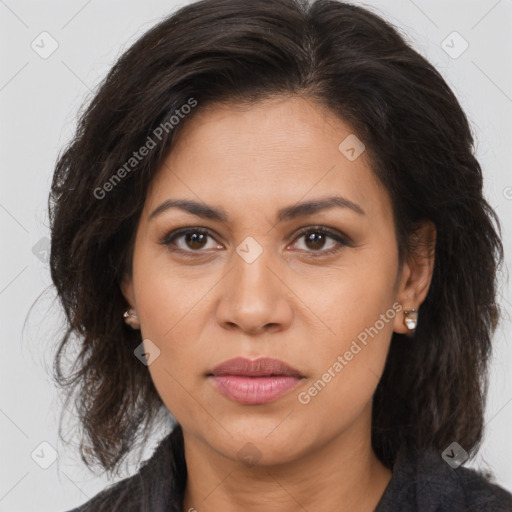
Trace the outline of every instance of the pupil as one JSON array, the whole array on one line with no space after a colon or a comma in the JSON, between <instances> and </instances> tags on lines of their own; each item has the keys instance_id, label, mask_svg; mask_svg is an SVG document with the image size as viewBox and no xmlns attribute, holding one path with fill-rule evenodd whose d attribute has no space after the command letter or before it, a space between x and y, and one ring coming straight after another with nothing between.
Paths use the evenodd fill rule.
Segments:
<instances>
[{"instance_id":1,"label":"pupil","mask_svg":"<svg viewBox=\"0 0 512 512\"><path fill-rule=\"evenodd\" d=\"M200 240L198 243L198 238L204 238L206 234L198 233L187 234L188 239L187 244L192 248L201 248L204 244L204 240ZM195 246L194 245L194 244L199 244Z\"/></svg>"},{"instance_id":2,"label":"pupil","mask_svg":"<svg viewBox=\"0 0 512 512\"><path fill-rule=\"evenodd\" d=\"M199 233L193 233L187 235L187 244L192 248L200 248L204 246L205 238L205 234ZM307 244L312 248L318 249L323 247L325 241L324 234L320 233L310 233L307 239Z\"/></svg>"},{"instance_id":3,"label":"pupil","mask_svg":"<svg viewBox=\"0 0 512 512\"><path fill-rule=\"evenodd\" d=\"M324 239L324 235L320 233L311 233L307 238L307 242L309 243L313 242L313 248L317 248L317 249L322 247L325 241Z\"/></svg>"}]
</instances>

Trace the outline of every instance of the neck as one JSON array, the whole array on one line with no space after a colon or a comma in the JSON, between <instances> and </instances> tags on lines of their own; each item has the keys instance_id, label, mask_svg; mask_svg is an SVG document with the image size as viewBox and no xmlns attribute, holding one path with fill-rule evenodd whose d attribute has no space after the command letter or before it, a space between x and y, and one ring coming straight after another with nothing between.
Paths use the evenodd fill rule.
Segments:
<instances>
[{"instance_id":1,"label":"neck","mask_svg":"<svg viewBox=\"0 0 512 512\"><path fill-rule=\"evenodd\" d=\"M371 447L370 428L361 430L361 425L354 425L353 433L343 433L316 449L312 449L300 459L281 464L249 466L220 454L205 443L184 430L185 454L188 474L183 503L183 511L214 512L221 510L225 512L235 512L241 510L248 512L295 512L299 510L331 511L372 512L383 494L391 478L391 471L378 460Z\"/></svg>"}]
</instances>

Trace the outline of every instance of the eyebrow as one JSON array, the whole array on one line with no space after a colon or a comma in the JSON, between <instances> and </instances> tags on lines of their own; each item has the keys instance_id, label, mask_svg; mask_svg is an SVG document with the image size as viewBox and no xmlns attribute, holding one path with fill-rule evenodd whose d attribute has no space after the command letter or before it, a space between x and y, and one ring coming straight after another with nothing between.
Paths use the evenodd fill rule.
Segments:
<instances>
[{"instance_id":1,"label":"eyebrow","mask_svg":"<svg viewBox=\"0 0 512 512\"><path fill-rule=\"evenodd\" d=\"M278 210L277 217L278 222L288 221L301 216L310 215L320 211L336 207L343 208L347 208L361 215L366 215L363 209L356 203L340 196L332 196L330 197L317 199L291 205ZM186 199L168 199L159 205L149 216L149 220L172 208L176 208L200 217L227 223L229 218L225 210L213 207L206 204Z\"/></svg>"}]
</instances>

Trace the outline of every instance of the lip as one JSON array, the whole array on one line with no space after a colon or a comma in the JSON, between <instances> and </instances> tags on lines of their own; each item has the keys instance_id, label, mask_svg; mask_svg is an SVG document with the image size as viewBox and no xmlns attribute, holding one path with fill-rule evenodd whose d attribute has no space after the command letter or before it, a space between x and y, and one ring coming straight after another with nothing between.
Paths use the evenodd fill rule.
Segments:
<instances>
[{"instance_id":1,"label":"lip","mask_svg":"<svg viewBox=\"0 0 512 512\"><path fill-rule=\"evenodd\" d=\"M207 375L216 389L229 398L239 403L256 405L272 402L294 389L304 377L298 370L280 360L271 358L263 358L252 360L238 357L226 361L217 366Z\"/></svg>"},{"instance_id":2,"label":"lip","mask_svg":"<svg viewBox=\"0 0 512 512\"><path fill-rule=\"evenodd\" d=\"M280 360L272 358L265 357L253 360L241 357L237 357L223 362L215 367L209 375L218 376L231 375L235 376L258 377L283 376L304 377L298 370Z\"/></svg>"}]
</instances>

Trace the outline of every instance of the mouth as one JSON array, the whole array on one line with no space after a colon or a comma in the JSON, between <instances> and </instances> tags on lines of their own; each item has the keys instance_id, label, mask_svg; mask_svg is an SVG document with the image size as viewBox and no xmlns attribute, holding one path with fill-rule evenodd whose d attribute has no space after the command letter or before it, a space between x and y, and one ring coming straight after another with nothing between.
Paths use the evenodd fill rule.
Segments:
<instances>
[{"instance_id":1,"label":"mouth","mask_svg":"<svg viewBox=\"0 0 512 512\"><path fill-rule=\"evenodd\" d=\"M295 388L305 376L301 374L298 370L279 360L271 358L263 358L255 360L251 360L240 357L223 362L206 375L217 390L228 398L238 403L254 405L272 402L283 396Z\"/></svg>"}]
</instances>

